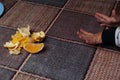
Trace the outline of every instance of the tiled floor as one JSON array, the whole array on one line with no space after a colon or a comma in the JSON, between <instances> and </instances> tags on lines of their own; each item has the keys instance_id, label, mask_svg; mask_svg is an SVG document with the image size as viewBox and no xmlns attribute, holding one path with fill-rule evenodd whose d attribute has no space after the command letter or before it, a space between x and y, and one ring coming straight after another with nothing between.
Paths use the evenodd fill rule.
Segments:
<instances>
[{"instance_id":1,"label":"tiled floor","mask_svg":"<svg viewBox=\"0 0 120 80\"><path fill-rule=\"evenodd\" d=\"M99 25L99 24L94 16L95 12L100 12L110 16L112 9L117 6L115 5L117 4L116 0L0 0L3 2L6 9L3 15L0 19L0 74L0 80L120 80L120 48L114 46L106 45L98 46L94 46L86 44L81 40L80 40L76 34L77 31L81 28L94 33L97 32L104 30ZM26 25L30 25L32 31L38 31L42 30L45 31L46 35L46 39L44 40L45 46L43 50L37 54L32 55L23 50L22 51L20 55L14 56L15 55L10 55L7 49L2 46L5 42L10 40L11 35L15 33L16 29L19 27L28 26ZM116 9L119 14L119 9L118 9L120 4L118 4Z\"/></svg>"}]
</instances>

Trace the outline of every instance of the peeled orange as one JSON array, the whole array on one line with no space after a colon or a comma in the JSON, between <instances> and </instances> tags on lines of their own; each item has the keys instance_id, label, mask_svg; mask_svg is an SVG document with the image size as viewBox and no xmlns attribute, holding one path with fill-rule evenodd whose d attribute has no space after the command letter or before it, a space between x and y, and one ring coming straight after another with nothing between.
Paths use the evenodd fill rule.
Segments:
<instances>
[{"instance_id":1,"label":"peeled orange","mask_svg":"<svg viewBox=\"0 0 120 80\"><path fill-rule=\"evenodd\" d=\"M27 52L32 53L37 53L41 51L44 47L44 43L26 43L23 47Z\"/></svg>"},{"instance_id":2,"label":"peeled orange","mask_svg":"<svg viewBox=\"0 0 120 80\"><path fill-rule=\"evenodd\" d=\"M45 33L42 31L38 32L35 32L31 34L31 38L36 42L40 42L43 41L44 37L45 39Z\"/></svg>"}]
</instances>

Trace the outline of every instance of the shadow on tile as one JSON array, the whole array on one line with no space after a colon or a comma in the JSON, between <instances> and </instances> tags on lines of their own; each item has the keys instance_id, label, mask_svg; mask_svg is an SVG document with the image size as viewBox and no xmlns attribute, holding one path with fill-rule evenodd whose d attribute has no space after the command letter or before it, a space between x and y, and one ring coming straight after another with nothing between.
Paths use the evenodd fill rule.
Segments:
<instances>
[{"instance_id":1,"label":"shadow on tile","mask_svg":"<svg viewBox=\"0 0 120 80\"><path fill-rule=\"evenodd\" d=\"M93 56L96 49L94 48L89 47L81 45L65 42L64 42L54 39L47 37L45 41L45 47L43 51L38 54L32 55L23 68L22 71L30 72L31 73L46 77L50 78L54 80L83 80L84 76L85 75L91 60Z\"/></svg>"}]
</instances>

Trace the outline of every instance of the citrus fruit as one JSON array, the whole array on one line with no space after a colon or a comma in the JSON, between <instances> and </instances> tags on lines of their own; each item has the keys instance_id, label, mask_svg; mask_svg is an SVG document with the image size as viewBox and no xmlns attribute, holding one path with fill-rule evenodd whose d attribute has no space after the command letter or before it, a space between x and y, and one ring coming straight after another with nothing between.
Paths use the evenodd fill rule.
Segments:
<instances>
[{"instance_id":1,"label":"citrus fruit","mask_svg":"<svg viewBox=\"0 0 120 80\"><path fill-rule=\"evenodd\" d=\"M37 53L41 51L44 47L44 43L26 43L23 47L27 52L32 53Z\"/></svg>"},{"instance_id":2,"label":"citrus fruit","mask_svg":"<svg viewBox=\"0 0 120 80\"><path fill-rule=\"evenodd\" d=\"M38 32L34 32L31 36L34 40L35 42L39 42L43 41L43 40L45 37L45 33L42 31Z\"/></svg>"}]
</instances>

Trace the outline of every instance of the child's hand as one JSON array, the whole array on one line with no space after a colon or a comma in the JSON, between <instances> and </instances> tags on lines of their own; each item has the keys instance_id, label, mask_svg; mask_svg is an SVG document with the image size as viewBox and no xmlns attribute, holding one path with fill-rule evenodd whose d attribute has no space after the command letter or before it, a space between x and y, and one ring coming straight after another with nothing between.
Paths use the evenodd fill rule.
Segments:
<instances>
[{"instance_id":1,"label":"child's hand","mask_svg":"<svg viewBox=\"0 0 120 80\"><path fill-rule=\"evenodd\" d=\"M79 37L81 39L85 41L85 43L90 44L98 44L102 43L102 41L101 37L102 33L98 33L94 34L86 31L82 29L79 29L81 30L77 32L77 34Z\"/></svg>"},{"instance_id":2,"label":"child's hand","mask_svg":"<svg viewBox=\"0 0 120 80\"><path fill-rule=\"evenodd\" d=\"M112 14L111 17L109 17L107 16L97 12L95 15L96 19L97 17L98 22L102 23L100 25L100 26L105 27L115 27L119 25L120 25L120 16L116 15L116 14L115 10L112 10Z\"/></svg>"}]
</instances>

